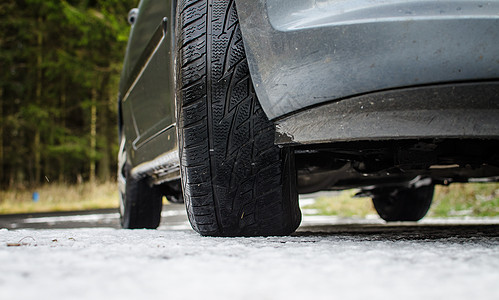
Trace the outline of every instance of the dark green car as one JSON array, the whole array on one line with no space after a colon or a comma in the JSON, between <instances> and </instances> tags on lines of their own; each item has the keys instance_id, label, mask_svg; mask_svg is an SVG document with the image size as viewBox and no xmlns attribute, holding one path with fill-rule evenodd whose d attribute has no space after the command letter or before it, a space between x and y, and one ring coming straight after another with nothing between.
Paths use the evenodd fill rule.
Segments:
<instances>
[{"instance_id":1,"label":"dark green car","mask_svg":"<svg viewBox=\"0 0 499 300\"><path fill-rule=\"evenodd\" d=\"M416 221L424 217L431 203L435 184L475 181L497 181L499 177L499 1L317 0L142 0L129 16L132 27L120 83L119 116L120 147L118 172L123 228L156 228L160 221L163 195L173 202L185 202L191 226L202 235L225 236L288 235L300 225L299 193L360 188L361 194L370 196L379 215L387 221Z\"/></svg>"}]
</instances>

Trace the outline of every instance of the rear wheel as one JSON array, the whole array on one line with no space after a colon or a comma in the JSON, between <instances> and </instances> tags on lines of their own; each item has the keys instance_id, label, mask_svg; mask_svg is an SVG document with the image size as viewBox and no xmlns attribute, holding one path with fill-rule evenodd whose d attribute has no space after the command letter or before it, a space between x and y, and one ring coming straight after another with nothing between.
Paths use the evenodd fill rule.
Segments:
<instances>
[{"instance_id":1,"label":"rear wheel","mask_svg":"<svg viewBox=\"0 0 499 300\"><path fill-rule=\"evenodd\" d=\"M158 227L161 219L162 195L156 191L155 187L150 187L147 182L147 178L139 179L127 178L126 185L126 191L125 195L122 195L123 207L124 205L121 216L121 224L123 228L130 229L140 229L138 228L154 229Z\"/></svg>"},{"instance_id":2,"label":"rear wheel","mask_svg":"<svg viewBox=\"0 0 499 300\"><path fill-rule=\"evenodd\" d=\"M130 173L130 169L126 163L126 155L124 151L123 142L121 145L119 160L119 165L118 182L120 197L120 219L122 227L126 229L140 229L138 228L154 229L158 227L161 219L162 199L162 195L157 187L149 185L147 178L133 178Z\"/></svg>"},{"instance_id":3,"label":"rear wheel","mask_svg":"<svg viewBox=\"0 0 499 300\"><path fill-rule=\"evenodd\" d=\"M234 1L197 0L199 1L179 1L177 81L178 85L178 124L182 185L188 216L193 228L203 235L224 236L288 235L298 227L301 219L296 188L296 177L293 152L287 148L280 148L274 145L275 128L265 115L255 94L250 77Z\"/></svg>"},{"instance_id":4,"label":"rear wheel","mask_svg":"<svg viewBox=\"0 0 499 300\"><path fill-rule=\"evenodd\" d=\"M372 199L374 206L380 217L386 221L417 221L423 218L430 208L432 202L434 191L434 185L421 186L423 187L413 188L396 189L386 190L374 195Z\"/></svg>"}]
</instances>

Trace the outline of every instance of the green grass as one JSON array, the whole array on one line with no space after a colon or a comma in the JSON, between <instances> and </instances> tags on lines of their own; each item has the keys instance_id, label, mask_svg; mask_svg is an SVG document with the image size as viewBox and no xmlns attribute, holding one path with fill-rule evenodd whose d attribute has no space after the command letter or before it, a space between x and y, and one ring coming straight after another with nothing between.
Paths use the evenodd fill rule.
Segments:
<instances>
[{"instance_id":1,"label":"green grass","mask_svg":"<svg viewBox=\"0 0 499 300\"><path fill-rule=\"evenodd\" d=\"M463 184L458 183L448 186L436 186L434 198L428 216L433 217L442 217L465 216L487 217L499 216L499 183L471 183ZM340 192L337 196L319 196L315 203L304 207L306 209L316 209L319 214L329 215L333 215L341 217L364 217L370 214L376 214L370 198L353 198L357 190L348 190Z\"/></svg>"},{"instance_id":2,"label":"green grass","mask_svg":"<svg viewBox=\"0 0 499 300\"><path fill-rule=\"evenodd\" d=\"M61 211L84 210L106 208L117 208L119 205L117 186L115 182L107 182L109 183L93 184L87 183L75 185L55 184L47 184L35 189L17 189L4 191L0 191L0 214L26 213L39 212ZM39 193L39 201L34 203L31 196L35 191Z\"/></svg>"}]
</instances>

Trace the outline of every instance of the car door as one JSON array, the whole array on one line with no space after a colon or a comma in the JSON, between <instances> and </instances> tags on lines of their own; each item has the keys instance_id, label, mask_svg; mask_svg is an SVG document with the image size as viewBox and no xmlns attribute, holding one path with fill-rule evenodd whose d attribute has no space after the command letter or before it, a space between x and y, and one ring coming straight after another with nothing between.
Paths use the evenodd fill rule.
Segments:
<instances>
[{"instance_id":1,"label":"car door","mask_svg":"<svg viewBox=\"0 0 499 300\"><path fill-rule=\"evenodd\" d=\"M124 63L120 85L120 104L123 136L126 136L125 147L129 163L134 167L153 160L166 152L177 150L177 143L175 121L175 94L174 71L174 31L175 1L142 0L140 3L136 20L132 27Z\"/></svg>"}]
</instances>

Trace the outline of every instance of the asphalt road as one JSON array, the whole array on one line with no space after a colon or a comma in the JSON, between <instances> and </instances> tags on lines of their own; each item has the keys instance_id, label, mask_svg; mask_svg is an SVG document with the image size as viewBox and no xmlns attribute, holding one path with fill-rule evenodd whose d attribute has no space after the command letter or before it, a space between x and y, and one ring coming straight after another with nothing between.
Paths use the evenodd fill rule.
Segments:
<instances>
[{"instance_id":1,"label":"asphalt road","mask_svg":"<svg viewBox=\"0 0 499 300\"><path fill-rule=\"evenodd\" d=\"M365 237L369 239L392 240L430 240L451 237L465 239L490 238L496 240L499 236L499 218L490 218L486 219L480 218L440 219L425 219L419 223L412 222L387 224L378 218L362 219L329 217L325 216L309 216L305 215L302 224L293 236L323 236L327 235ZM113 209L89 211L42 213L28 214L0 215L0 227L10 230L23 229L57 229L92 228L111 228L120 229L118 210ZM191 230L183 204L170 204L163 207L161 224L158 230Z\"/></svg>"},{"instance_id":2,"label":"asphalt road","mask_svg":"<svg viewBox=\"0 0 499 300\"><path fill-rule=\"evenodd\" d=\"M13 229L58 229L81 228L97 228L101 227L110 228L120 228L119 213L117 209L105 209L103 210L64 212L42 213L5 215L0 215L0 228ZM173 229L180 228L184 229L189 228L184 206L183 204L171 204L163 206L162 216L161 229Z\"/></svg>"}]
</instances>

